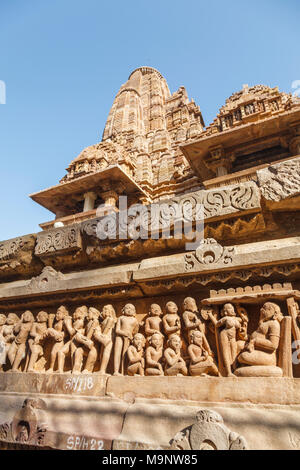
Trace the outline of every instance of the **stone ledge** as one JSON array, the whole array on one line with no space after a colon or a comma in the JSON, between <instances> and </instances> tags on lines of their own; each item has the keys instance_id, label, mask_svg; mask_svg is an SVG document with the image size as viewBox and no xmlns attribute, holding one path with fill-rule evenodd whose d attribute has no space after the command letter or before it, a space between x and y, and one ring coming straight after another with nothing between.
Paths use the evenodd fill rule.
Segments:
<instances>
[{"instance_id":1,"label":"stone ledge","mask_svg":"<svg viewBox=\"0 0 300 470\"><path fill-rule=\"evenodd\" d=\"M137 398L146 399L168 400L174 402L191 401L205 403L244 403L278 405L300 405L300 379L294 378L256 377L239 377L235 378L215 377L159 377L101 376L97 373L76 375L69 374L21 373L1 372L0 377L0 392L11 393L22 393L56 395L65 395L83 397L112 397L130 402L134 402Z\"/></svg>"},{"instance_id":2,"label":"stone ledge","mask_svg":"<svg viewBox=\"0 0 300 470\"><path fill-rule=\"evenodd\" d=\"M54 374L38 373L28 373L2 372L0 375L0 392L28 393L51 394L59 394L77 396L93 396L104 397L106 393L106 389L107 377L96 374L85 374L77 375L52 373Z\"/></svg>"},{"instance_id":3,"label":"stone ledge","mask_svg":"<svg viewBox=\"0 0 300 470\"><path fill-rule=\"evenodd\" d=\"M189 377L108 377L106 394L123 399L132 393L132 398L137 397L148 399L153 398L167 400L175 400L205 402L240 403L293 405L300 404L300 379L280 378L255 378L245 377L241 378Z\"/></svg>"}]
</instances>

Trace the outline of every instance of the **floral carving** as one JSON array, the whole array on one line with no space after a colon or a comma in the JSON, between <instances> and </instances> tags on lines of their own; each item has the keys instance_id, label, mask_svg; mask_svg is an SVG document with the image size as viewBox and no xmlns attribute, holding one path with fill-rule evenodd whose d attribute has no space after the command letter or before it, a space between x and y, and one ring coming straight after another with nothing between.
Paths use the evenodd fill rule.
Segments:
<instances>
[{"instance_id":1,"label":"floral carving","mask_svg":"<svg viewBox=\"0 0 300 470\"><path fill-rule=\"evenodd\" d=\"M54 252L61 251L76 251L81 249L81 241L79 229L75 226L71 226L69 227L65 227L49 231L39 233L37 237L37 243L35 249L35 254L38 256L45 256L50 255Z\"/></svg>"}]
</instances>

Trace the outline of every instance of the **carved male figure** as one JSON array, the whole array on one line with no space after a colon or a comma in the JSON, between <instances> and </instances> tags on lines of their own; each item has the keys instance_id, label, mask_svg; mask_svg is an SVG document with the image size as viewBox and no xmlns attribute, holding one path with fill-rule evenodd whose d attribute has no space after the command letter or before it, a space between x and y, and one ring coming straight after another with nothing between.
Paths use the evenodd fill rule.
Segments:
<instances>
[{"instance_id":1,"label":"carved male figure","mask_svg":"<svg viewBox=\"0 0 300 470\"><path fill-rule=\"evenodd\" d=\"M171 334L168 340L168 347L164 353L164 357L166 362L165 369L165 375L172 376L188 375L187 368L185 362L181 356L180 350L181 348L181 340L179 336L175 334Z\"/></svg>"},{"instance_id":2,"label":"carved male figure","mask_svg":"<svg viewBox=\"0 0 300 470\"><path fill-rule=\"evenodd\" d=\"M140 333L136 333L133 338L132 343L128 348L127 352L129 363L127 370L128 375L132 376L137 375L144 376L144 370L145 364L144 355L145 337Z\"/></svg>"},{"instance_id":3,"label":"carved male figure","mask_svg":"<svg viewBox=\"0 0 300 470\"><path fill-rule=\"evenodd\" d=\"M130 304L126 304L122 311L122 315L118 318L116 328L116 336L114 354L114 375L124 375L124 363L125 355L128 349L130 342L135 334L137 333L139 328L139 324L136 318L136 310L134 305ZM121 374L120 371L120 365L121 367Z\"/></svg>"},{"instance_id":4,"label":"carved male figure","mask_svg":"<svg viewBox=\"0 0 300 470\"><path fill-rule=\"evenodd\" d=\"M191 361L189 369L191 376L198 376L211 375L218 376L219 374L218 369L211 355L211 351L207 348L206 343L206 339L204 335L201 331L197 330L192 330L190 334L190 344L188 348L188 353Z\"/></svg>"},{"instance_id":5,"label":"carved male figure","mask_svg":"<svg viewBox=\"0 0 300 470\"><path fill-rule=\"evenodd\" d=\"M161 315L162 317L162 312L161 307L157 304L153 304L150 306L150 310L145 322L145 333L147 337L151 337L154 333L159 332L161 333L162 322Z\"/></svg>"},{"instance_id":6,"label":"carved male figure","mask_svg":"<svg viewBox=\"0 0 300 470\"><path fill-rule=\"evenodd\" d=\"M149 345L146 349L146 372L145 370L147 376L160 376L164 375L163 367L162 366L161 361L163 357L163 335L160 333L155 333L148 339Z\"/></svg>"},{"instance_id":7,"label":"carved male figure","mask_svg":"<svg viewBox=\"0 0 300 470\"><path fill-rule=\"evenodd\" d=\"M166 304L166 313L163 318L163 322L164 330L166 334L168 337L173 334L175 334L180 335L181 325L180 318L177 312L178 312L178 308L176 304L171 301Z\"/></svg>"},{"instance_id":8,"label":"carved male figure","mask_svg":"<svg viewBox=\"0 0 300 470\"><path fill-rule=\"evenodd\" d=\"M39 358L43 356L44 352L43 347L43 342L47 336L48 324L48 312L40 311L37 316L36 322L34 322L30 332L30 337L28 341L31 353L29 362L27 370L29 372L34 372L34 367Z\"/></svg>"},{"instance_id":9,"label":"carved male figure","mask_svg":"<svg viewBox=\"0 0 300 470\"><path fill-rule=\"evenodd\" d=\"M12 368L11 370L15 372L19 372L19 367L26 354L26 350L28 337L30 333L34 320L33 314L28 310L23 313L20 321L16 324L13 331L16 336L10 347L8 351L8 355Z\"/></svg>"},{"instance_id":10,"label":"carved male figure","mask_svg":"<svg viewBox=\"0 0 300 470\"><path fill-rule=\"evenodd\" d=\"M238 357L238 362L242 364L260 366L276 366L276 352L279 346L280 334L280 323L283 317L280 308L277 304L270 302L266 302L260 310L260 316L259 325L256 331L253 332L248 343L246 344L245 349Z\"/></svg>"},{"instance_id":11,"label":"carved male figure","mask_svg":"<svg viewBox=\"0 0 300 470\"><path fill-rule=\"evenodd\" d=\"M94 335L94 339L101 344L101 349L100 354L101 362L99 374L102 375L106 375L107 368L110 358L113 345L113 334L116 322L117 322L116 315L115 311L112 305L109 304L104 306L102 310L101 315L102 320L101 327L95 330Z\"/></svg>"}]
</instances>

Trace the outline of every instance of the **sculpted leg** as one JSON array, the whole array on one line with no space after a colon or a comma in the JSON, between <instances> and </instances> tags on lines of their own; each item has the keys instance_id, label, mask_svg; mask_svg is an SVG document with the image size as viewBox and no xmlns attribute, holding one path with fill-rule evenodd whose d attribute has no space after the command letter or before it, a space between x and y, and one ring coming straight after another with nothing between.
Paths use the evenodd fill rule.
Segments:
<instances>
[{"instance_id":1,"label":"sculpted leg","mask_svg":"<svg viewBox=\"0 0 300 470\"><path fill-rule=\"evenodd\" d=\"M77 348L73 355L74 361L74 365L72 371L72 373L77 374L79 374L81 371L83 359L83 348Z\"/></svg>"},{"instance_id":2,"label":"sculpted leg","mask_svg":"<svg viewBox=\"0 0 300 470\"><path fill-rule=\"evenodd\" d=\"M162 376L164 375L163 371L157 368L153 368L155 367L151 368L147 368L146 371L146 375L149 376Z\"/></svg>"},{"instance_id":3,"label":"sculpted leg","mask_svg":"<svg viewBox=\"0 0 300 470\"><path fill-rule=\"evenodd\" d=\"M250 352L246 351L243 352L239 355L238 360L241 364L254 365L272 365L276 366L276 358L275 354L270 354L255 350L255 351Z\"/></svg>"},{"instance_id":4,"label":"sculpted leg","mask_svg":"<svg viewBox=\"0 0 300 470\"><path fill-rule=\"evenodd\" d=\"M17 347L15 343L12 343L9 348L8 351L8 358L11 365L12 368L14 362L17 350Z\"/></svg>"},{"instance_id":5,"label":"sculpted leg","mask_svg":"<svg viewBox=\"0 0 300 470\"><path fill-rule=\"evenodd\" d=\"M123 338L119 336L117 336L115 340L114 357L114 375L123 375L118 371L120 370L121 358L123 346Z\"/></svg>"},{"instance_id":6,"label":"sculpted leg","mask_svg":"<svg viewBox=\"0 0 300 470\"><path fill-rule=\"evenodd\" d=\"M17 372L19 367L22 360L25 356L25 352L26 346L25 344L20 344L17 350L15 358L12 369L13 371Z\"/></svg>"},{"instance_id":7,"label":"sculpted leg","mask_svg":"<svg viewBox=\"0 0 300 470\"><path fill-rule=\"evenodd\" d=\"M94 347L89 351L85 366L85 368L83 371L83 373L92 373L94 368L95 363L97 358L97 349Z\"/></svg>"},{"instance_id":8,"label":"sculpted leg","mask_svg":"<svg viewBox=\"0 0 300 470\"><path fill-rule=\"evenodd\" d=\"M70 347L70 343L71 342L67 343L59 350L57 355L58 357L58 372L60 373L64 373L64 367L66 354L69 352Z\"/></svg>"},{"instance_id":9,"label":"sculpted leg","mask_svg":"<svg viewBox=\"0 0 300 470\"><path fill-rule=\"evenodd\" d=\"M232 362L231 351L231 347L230 343L228 339L226 330L222 330L219 335L223 361L225 370L226 376L234 376L231 369Z\"/></svg>"},{"instance_id":10,"label":"sculpted leg","mask_svg":"<svg viewBox=\"0 0 300 470\"><path fill-rule=\"evenodd\" d=\"M113 343L111 342L104 347L103 352L101 363L100 371L98 372L102 375L105 375L106 373L107 368L108 364L111 354Z\"/></svg>"},{"instance_id":11,"label":"sculpted leg","mask_svg":"<svg viewBox=\"0 0 300 470\"><path fill-rule=\"evenodd\" d=\"M34 372L34 367L41 354L40 346L36 345L33 345L31 350L31 354L30 359L27 370L27 372Z\"/></svg>"},{"instance_id":12,"label":"sculpted leg","mask_svg":"<svg viewBox=\"0 0 300 470\"><path fill-rule=\"evenodd\" d=\"M47 369L47 373L53 373L57 356L59 350L63 347L63 343L55 343L51 351L50 358L50 366L48 370Z\"/></svg>"}]
</instances>

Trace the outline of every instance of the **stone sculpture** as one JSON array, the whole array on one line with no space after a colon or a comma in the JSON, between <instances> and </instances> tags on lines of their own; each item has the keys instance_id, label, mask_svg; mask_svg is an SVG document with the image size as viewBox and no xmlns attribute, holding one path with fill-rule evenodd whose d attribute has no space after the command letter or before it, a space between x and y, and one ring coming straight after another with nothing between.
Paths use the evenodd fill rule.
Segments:
<instances>
[{"instance_id":1,"label":"stone sculpture","mask_svg":"<svg viewBox=\"0 0 300 470\"><path fill-rule=\"evenodd\" d=\"M248 446L244 437L236 433L229 430L224 424L222 416L218 413L212 410L206 409L201 409L196 416L196 423L191 425L177 433L174 438L170 441L171 449L182 450L247 450Z\"/></svg>"},{"instance_id":2,"label":"stone sculpture","mask_svg":"<svg viewBox=\"0 0 300 470\"><path fill-rule=\"evenodd\" d=\"M114 354L114 375L124 375L124 365L125 355L128 349L130 342L133 338L134 335L138 332L139 324L136 318L136 310L134 305L130 304L126 304L122 311L122 315L118 318L116 326L116 334Z\"/></svg>"}]
</instances>

